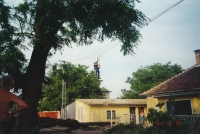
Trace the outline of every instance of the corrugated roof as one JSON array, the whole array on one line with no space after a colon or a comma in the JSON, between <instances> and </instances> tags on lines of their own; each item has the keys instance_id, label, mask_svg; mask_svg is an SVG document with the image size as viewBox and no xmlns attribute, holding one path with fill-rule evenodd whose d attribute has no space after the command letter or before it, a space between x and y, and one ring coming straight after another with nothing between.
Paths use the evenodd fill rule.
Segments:
<instances>
[{"instance_id":1,"label":"corrugated roof","mask_svg":"<svg viewBox=\"0 0 200 134\"><path fill-rule=\"evenodd\" d=\"M127 105L132 106L146 106L147 104L147 100L145 99L75 99L89 105L93 106L96 105L105 105L112 106L116 105L121 106Z\"/></svg>"},{"instance_id":2,"label":"corrugated roof","mask_svg":"<svg viewBox=\"0 0 200 134\"><path fill-rule=\"evenodd\" d=\"M161 94L167 93L180 92L195 91L200 89L200 66L194 66L185 71L160 84L155 87L154 87L147 91L142 93L141 95L145 96Z\"/></svg>"}]
</instances>

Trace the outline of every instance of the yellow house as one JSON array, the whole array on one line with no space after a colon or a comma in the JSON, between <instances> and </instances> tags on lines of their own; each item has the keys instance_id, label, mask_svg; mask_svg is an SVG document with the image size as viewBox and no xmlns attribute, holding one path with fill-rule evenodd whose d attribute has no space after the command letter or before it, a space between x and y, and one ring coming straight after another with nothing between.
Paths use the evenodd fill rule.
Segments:
<instances>
[{"instance_id":1,"label":"yellow house","mask_svg":"<svg viewBox=\"0 0 200 134\"><path fill-rule=\"evenodd\" d=\"M196 65L183 72L164 82L141 94L142 96L146 96L147 98L147 108L154 108L159 109L155 106L159 103L160 103L164 102L164 106L161 110L165 111L166 110L167 110L176 114L174 115L200 115L200 48L199 50L195 50L196 61ZM174 99L174 104L172 104L168 101L170 97Z\"/></svg>"},{"instance_id":2,"label":"yellow house","mask_svg":"<svg viewBox=\"0 0 200 134\"><path fill-rule=\"evenodd\" d=\"M137 123L139 123L139 118L138 114L141 109L146 113L147 102L146 99L76 99L75 101L66 106L67 112L67 118L70 119L74 119L80 122L111 122L116 124L121 123L128 124L132 122Z\"/></svg>"}]
</instances>

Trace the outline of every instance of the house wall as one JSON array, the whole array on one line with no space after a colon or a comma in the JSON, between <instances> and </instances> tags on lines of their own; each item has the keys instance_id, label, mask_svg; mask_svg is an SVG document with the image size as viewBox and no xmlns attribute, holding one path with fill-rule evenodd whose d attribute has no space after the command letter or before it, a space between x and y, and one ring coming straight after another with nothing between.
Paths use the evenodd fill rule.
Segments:
<instances>
[{"instance_id":1,"label":"house wall","mask_svg":"<svg viewBox=\"0 0 200 134\"><path fill-rule=\"evenodd\" d=\"M167 110L166 105L166 101L170 100L169 99L168 97L164 98L156 98L148 97L147 100L147 108L149 109L150 107L153 108L160 110L165 111ZM200 105L200 97L198 96L184 96L182 97L175 97L175 101L182 100L189 100L191 101L192 113L193 114L200 114L199 103ZM165 104L162 109L159 109L155 106L159 103L158 102L162 103L163 101Z\"/></svg>"},{"instance_id":2,"label":"house wall","mask_svg":"<svg viewBox=\"0 0 200 134\"><path fill-rule=\"evenodd\" d=\"M152 108L156 108L156 106L158 103L158 99L157 98L147 97L147 109Z\"/></svg>"},{"instance_id":3,"label":"house wall","mask_svg":"<svg viewBox=\"0 0 200 134\"><path fill-rule=\"evenodd\" d=\"M69 119L75 119L75 114L76 110L75 106L75 102L74 102L70 104L66 107L67 117Z\"/></svg>"},{"instance_id":4,"label":"house wall","mask_svg":"<svg viewBox=\"0 0 200 134\"><path fill-rule=\"evenodd\" d=\"M97 107L93 106L91 107L91 111L93 114L93 116L90 116L94 118L90 120L93 122L109 122L112 120L110 119L107 119L107 111L110 110L115 111L116 118L114 119L113 120L112 118L113 122L118 122L126 124L129 124L130 122L130 114L129 107L119 106L98 106L100 107L96 106Z\"/></svg>"},{"instance_id":5,"label":"house wall","mask_svg":"<svg viewBox=\"0 0 200 134\"><path fill-rule=\"evenodd\" d=\"M80 122L91 122L89 121L90 119L90 115L91 117L90 110L90 106L88 106L88 105L77 100L75 102L76 104L75 119L76 120Z\"/></svg>"},{"instance_id":6,"label":"house wall","mask_svg":"<svg viewBox=\"0 0 200 134\"><path fill-rule=\"evenodd\" d=\"M102 93L105 98L105 99L109 99L110 97L109 96L109 92L107 93Z\"/></svg>"},{"instance_id":7,"label":"house wall","mask_svg":"<svg viewBox=\"0 0 200 134\"><path fill-rule=\"evenodd\" d=\"M112 122L116 123L114 124L122 123L126 124L130 124L130 107L134 107L132 106L90 106L77 100L76 103L76 114L75 119L79 121L80 122L110 122L111 120L112 119L107 119L107 111L110 110L114 110L116 115L116 119L113 119ZM135 107L135 114L137 115L136 118L136 123L139 123L139 115L138 117L139 111L139 107ZM146 106L144 109L144 112L146 115L147 111ZM81 109L83 109L82 114L82 116L80 114L81 114ZM80 117L84 117L82 118Z\"/></svg>"}]
</instances>

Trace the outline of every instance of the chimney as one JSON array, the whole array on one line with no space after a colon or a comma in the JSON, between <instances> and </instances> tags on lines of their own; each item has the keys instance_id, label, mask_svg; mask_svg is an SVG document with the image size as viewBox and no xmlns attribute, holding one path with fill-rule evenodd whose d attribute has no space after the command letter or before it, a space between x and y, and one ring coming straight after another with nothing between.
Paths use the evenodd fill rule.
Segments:
<instances>
[{"instance_id":1,"label":"chimney","mask_svg":"<svg viewBox=\"0 0 200 134\"><path fill-rule=\"evenodd\" d=\"M196 65L200 65L200 49L193 51L195 52L196 60Z\"/></svg>"}]
</instances>

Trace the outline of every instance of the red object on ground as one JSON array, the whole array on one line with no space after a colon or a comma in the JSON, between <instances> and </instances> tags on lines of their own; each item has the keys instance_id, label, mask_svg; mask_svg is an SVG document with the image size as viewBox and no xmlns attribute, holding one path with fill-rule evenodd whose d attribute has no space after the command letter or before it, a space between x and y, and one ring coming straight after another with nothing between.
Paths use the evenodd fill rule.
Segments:
<instances>
[{"instance_id":1,"label":"red object on ground","mask_svg":"<svg viewBox=\"0 0 200 134\"><path fill-rule=\"evenodd\" d=\"M58 112L56 111L49 111L45 112L38 112L39 117L47 117L54 118L58 119Z\"/></svg>"}]
</instances>

